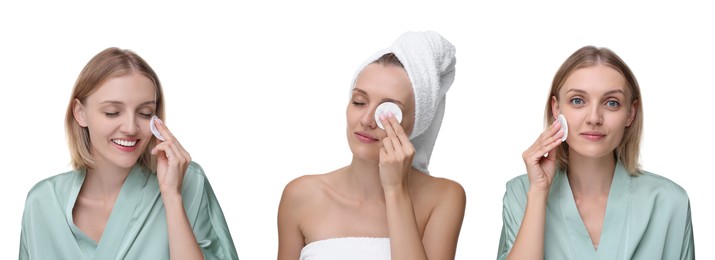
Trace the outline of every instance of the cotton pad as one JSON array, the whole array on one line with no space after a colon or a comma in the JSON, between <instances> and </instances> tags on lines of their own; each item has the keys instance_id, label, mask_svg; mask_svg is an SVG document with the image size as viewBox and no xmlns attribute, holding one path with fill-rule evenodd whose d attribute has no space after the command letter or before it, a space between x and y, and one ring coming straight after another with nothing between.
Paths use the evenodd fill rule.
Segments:
<instances>
[{"instance_id":1,"label":"cotton pad","mask_svg":"<svg viewBox=\"0 0 715 260\"><path fill-rule=\"evenodd\" d=\"M383 115L387 116L388 113L392 113L392 114L399 124L402 120L402 112L398 105L392 102L384 102L377 107L374 116L377 123L378 127L384 130L386 130L385 129L380 119L380 116Z\"/></svg>"},{"instance_id":2,"label":"cotton pad","mask_svg":"<svg viewBox=\"0 0 715 260\"><path fill-rule=\"evenodd\" d=\"M165 140L158 130L155 125L155 119L159 119L158 118L156 115L152 117L150 121L150 129L153 135L157 138L162 141L166 141Z\"/></svg>"},{"instance_id":3,"label":"cotton pad","mask_svg":"<svg viewBox=\"0 0 715 260\"><path fill-rule=\"evenodd\" d=\"M568 133L568 125L566 120L562 113L558 117L558 119L561 125L561 130L564 134L562 138L562 141L564 141L567 139Z\"/></svg>"}]
</instances>

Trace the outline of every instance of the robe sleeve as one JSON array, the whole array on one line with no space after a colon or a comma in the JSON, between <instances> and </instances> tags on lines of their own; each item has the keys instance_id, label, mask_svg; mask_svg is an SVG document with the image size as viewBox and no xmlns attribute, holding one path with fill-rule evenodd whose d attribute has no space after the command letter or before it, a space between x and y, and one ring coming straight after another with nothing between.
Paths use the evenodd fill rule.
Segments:
<instances>
[{"instance_id":1,"label":"robe sleeve","mask_svg":"<svg viewBox=\"0 0 715 260\"><path fill-rule=\"evenodd\" d=\"M685 230L685 234L683 242L681 254L680 259L689 259L687 260L695 259L694 248L694 242L692 225L691 214L690 204L688 200L687 216Z\"/></svg>"},{"instance_id":2,"label":"robe sleeve","mask_svg":"<svg viewBox=\"0 0 715 260\"><path fill-rule=\"evenodd\" d=\"M25 236L24 225L23 223L22 228L20 242L19 256L19 260L25 260L30 259L29 256L27 249L27 246L25 240Z\"/></svg>"},{"instance_id":3,"label":"robe sleeve","mask_svg":"<svg viewBox=\"0 0 715 260\"><path fill-rule=\"evenodd\" d=\"M187 215L192 223L192 230L203 253L205 259L238 259L234 244L221 208L208 180L204 174L203 169L197 164L192 161L185 177L185 185L182 197L191 199L186 206ZM187 178L191 179L187 183Z\"/></svg>"},{"instance_id":4,"label":"robe sleeve","mask_svg":"<svg viewBox=\"0 0 715 260\"><path fill-rule=\"evenodd\" d=\"M525 187L523 179L525 175L516 178L508 182L506 186L506 191L503 200L503 224L499 244L497 259L502 260L506 259L513 245L521 224L526 206L526 192L528 189L528 180Z\"/></svg>"}]
</instances>

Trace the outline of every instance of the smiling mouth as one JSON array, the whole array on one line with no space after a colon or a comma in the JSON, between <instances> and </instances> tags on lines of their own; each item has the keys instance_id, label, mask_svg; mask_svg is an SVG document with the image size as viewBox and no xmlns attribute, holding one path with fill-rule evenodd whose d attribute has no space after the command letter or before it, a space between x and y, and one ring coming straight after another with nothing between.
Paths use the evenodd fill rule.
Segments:
<instances>
[{"instance_id":1,"label":"smiling mouth","mask_svg":"<svg viewBox=\"0 0 715 260\"><path fill-rule=\"evenodd\" d=\"M116 144L125 147L133 147L137 144L138 140L134 140L132 141L128 140L116 139L112 139L111 141Z\"/></svg>"}]
</instances>

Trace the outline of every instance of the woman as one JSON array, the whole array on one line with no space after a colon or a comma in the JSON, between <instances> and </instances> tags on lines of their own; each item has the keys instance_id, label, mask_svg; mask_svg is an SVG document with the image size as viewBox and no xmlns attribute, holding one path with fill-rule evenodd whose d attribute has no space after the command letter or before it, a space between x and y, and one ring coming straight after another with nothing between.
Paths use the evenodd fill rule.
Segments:
<instances>
[{"instance_id":1,"label":"woman","mask_svg":"<svg viewBox=\"0 0 715 260\"><path fill-rule=\"evenodd\" d=\"M503 227L500 242L498 259L694 259L694 251L689 199L684 189L666 178L641 170L638 165L639 147L643 123L642 101L638 84L629 67L610 49L587 46L578 50L567 59L555 75L545 110L545 121L549 126L522 155L528 172L508 182L503 206ZM557 118L560 114L564 116L568 125L566 133Z\"/></svg>"},{"instance_id":2,"label":"woman","mask_svg":"<svg viewBox=\"0 0 715 260\"><path fill-rule=\"evenodd\" d=\"M444 111L445 94L454 79L455 48L435 32L404 33L392 46L377 53L361 66L353 82L351 96L346 112L348 143L353 155L350 165L325 174L304 176L294 180L286 186L280 203L278 215L279 245L278 259L453 259L465 208L465 192L459 184L453 181L428 175L427 167L432 149L438 133ZM403 113L403 122L398 122L394 115L377 115L385 130L379 128L375 116L376 106L388 101L396 104Z\"/></svg>"},{"instance_id":3,"label":"woman","mask_svg":"<svg viewBox=\"0 0 715 260\"><path fill-rule=\"evenodd\" d=\"M161 85L156 74L143 59L131 51L109 47L91 59L80 74L74 88L66 113L65 125L74 170L45 179L34 186L28 194L23 217L19 259L237 259L235 248L220 207L201 167L192 161L190 156L159 118L164 118L164 99ZM150 119L157 116L155 125L164 140L160 141L150 133Z\"/></svg>"}]
</instances>

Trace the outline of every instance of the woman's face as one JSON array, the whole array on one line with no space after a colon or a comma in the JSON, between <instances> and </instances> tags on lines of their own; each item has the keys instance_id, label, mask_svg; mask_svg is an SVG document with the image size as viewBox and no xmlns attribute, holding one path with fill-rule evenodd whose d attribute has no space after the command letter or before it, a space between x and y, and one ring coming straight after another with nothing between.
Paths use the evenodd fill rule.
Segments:
<instances>
[{"instance_id":1,"label":"woman's face","mask_svg":"<svg viewBox=\"0 0 715 260\"><path fill-rule=\"evenodd\" d=\"M560 98L552 98L552 109L556 117L561 112L567 120L569 131L567 139L570 154L576 153L584 157L599 158L612 155L617 146L621 143L626 127L630 126L635 116L636 108L636 102L630 102L631 95L624 78L619 72L603 64L592 66L575 70L566 80L558 94Z\"/></svg>"},{"instance_id":2,"label":"woman's face","mask_svg":"<svg viewBox=\"0 0 715 260\"><path fill-rule=\"evenodd\" d=\"M414 96L410 81L406 72L403 68L390 65L386 66L379 64L370 64L361 72L356 80L351 99L346 111L347 119L347 135L349 145L354 156L367 160L379 160L379 150L382 146L382 139L387 136L386 131L379 128L374 118L374 114L377 106L384 102L392 102L398 105L403 113L403 119L401 125L409 137L414 124L415 110Z\"/></svg>"},{"instance_id":3,"label":"woman's face","mask_svg":"<svg viewBox=\"0 0 715 260\"><path fill-rule=\"evenodd\" d=\"M96 162L96 167L111 166L130 169L144 152L152 137L149 126L150 119L155 113L156 108L155 95L155 86L149 78L136 73L112 78L98 88L95 92L88 96L83 104L75 100L74 114L77 121L80 125L88 129L91 142L90 151Z\"/></svg>"}]
</instances>

